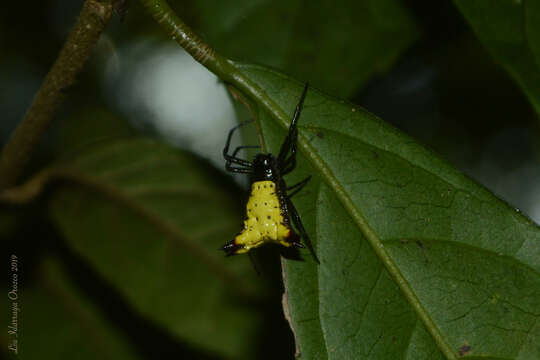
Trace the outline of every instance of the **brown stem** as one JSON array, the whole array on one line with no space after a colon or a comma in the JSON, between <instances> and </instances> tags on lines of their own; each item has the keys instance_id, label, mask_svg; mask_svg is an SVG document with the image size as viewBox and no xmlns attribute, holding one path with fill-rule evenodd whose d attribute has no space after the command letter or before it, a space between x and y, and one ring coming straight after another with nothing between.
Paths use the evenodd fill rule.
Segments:
<instances>
[{"instance_id":1,"label":"brown stem","mask_svg":"<svg viewBox=\"0 0 540 360\"><path fill-rule=\"evenodd\" d=\"M50 124L54 116L65 98L65 90L71 86L82 69L101 34L111 18L112 10L111 0L86 0L75 25L68 37L56 61L47 75L24 119L15 129L0 155L0 190L14 185L24 170L25 165L30 159L33 151Z\"/></svg>"}]
</instances>

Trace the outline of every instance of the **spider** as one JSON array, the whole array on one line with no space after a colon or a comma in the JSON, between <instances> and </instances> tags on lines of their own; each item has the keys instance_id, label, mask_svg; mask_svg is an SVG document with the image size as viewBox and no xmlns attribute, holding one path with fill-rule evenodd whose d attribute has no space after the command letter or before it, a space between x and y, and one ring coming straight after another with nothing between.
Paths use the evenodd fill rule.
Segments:
<instances>
[{"instance_id":1,"label":"spider","mask_svg":"<svg viewBox=\"0 0 540 360\"><path fill-rule=\"evenodd\" d=\"M234 131L249 122L245 122L230 130L223 153L226 162L225 167L228 172L247 174L251 175L251 192L246 207L246 217L243 228L233 240L224 245L222 249L228 256L245 253L266 243L276 243L286 247L305 248L300 241L301 237L317 263L319 262L299 215L290 199L307 184L311 176L289 187L286 186L283 176L293 171L296 166L296 147L298 135L297 124L307 92L308 84L306 84L294 113L288 132L277 157L270 153L266 154L262 153L257 154L252 162L236 157L237 153L242 149L249 148L259 148L259 146L239 146L229 155L230 142ZM299 236L291 226L291 220L300 235Z\"/></svg>"}]
</instances>

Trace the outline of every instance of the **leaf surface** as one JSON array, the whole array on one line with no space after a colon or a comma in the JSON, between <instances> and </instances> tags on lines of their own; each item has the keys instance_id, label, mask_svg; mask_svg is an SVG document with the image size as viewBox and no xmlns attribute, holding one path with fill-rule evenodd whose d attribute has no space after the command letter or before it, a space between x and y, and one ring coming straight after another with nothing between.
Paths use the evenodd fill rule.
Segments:
<instances>
[{"instance_id":1,"label":"leaf surface","mask_svg":"<svg viewBox=\"0 0 540 360\"><path fill-rule=\"evenodd\" d=\"M305 251L303 261L286 260L283 265L286 288L285 312L289 316L297 341L298 350L304 359L440 359L464 356L494 359L536 359L540 357L540 233L537 225L410 138L359 107L327 96L310 87L299 123L301 153L296 171L285 179L290 185L310 174L313 180L293 199L322 262L319 267ZM265 90L275 106L292 115L303 85L269 69L238 64L245 76ZM276 153L284 137L287 125L259 108L258 115L269 150Z\"/></svg>"}]
</instances>

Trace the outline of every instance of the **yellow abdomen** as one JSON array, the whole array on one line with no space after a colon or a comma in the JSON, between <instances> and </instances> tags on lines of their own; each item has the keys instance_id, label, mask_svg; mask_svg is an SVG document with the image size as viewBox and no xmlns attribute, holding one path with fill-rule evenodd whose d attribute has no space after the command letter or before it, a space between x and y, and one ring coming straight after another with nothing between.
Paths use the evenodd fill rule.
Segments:
<instances>
[{"instance_id":1,"label":"yellow abdomen","mask_svg":"<svg viewBox=\"0 0 540 360\"><path fill-rule=\"evenodd\" d=\"M244 220L244 227L239 235L234 238L234 244L243 246L235 252L238 254L247 252L251 249L259 246L266 242L274 242L288 247L292 244L286 240L290 236L291 231L283 217L278 196L276 192L276 184L271 181L259 181L253 183L249 200L246 207L246 220Z\"/></svg>"}]
</instances>

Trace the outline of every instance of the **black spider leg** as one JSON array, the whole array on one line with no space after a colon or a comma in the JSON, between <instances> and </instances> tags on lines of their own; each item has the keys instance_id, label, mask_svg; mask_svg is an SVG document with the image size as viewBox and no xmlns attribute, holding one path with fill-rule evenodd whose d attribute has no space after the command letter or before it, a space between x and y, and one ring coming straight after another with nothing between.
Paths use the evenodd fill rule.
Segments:
<instances>
[{"instance_id":1,"label":"black spider leg","mask_svg":"<svg viewBox=\"0 0 540 360\"><path fill-rule=\"evenodd\" d=\"M252 170L248 168L249 169L238 167L233 167L229 164L228 168L226 163L226 170L227 170L234 173L248 173L248 174L252 173ZM236 155L240 150L248 148L260 148L260 146L254 145L249 145L245 146L238 146L235 150L232 155L232 157L236 157Z\"/></svg>"},{"instance_id":2,"label":"black spider leg","mask_svg":"<svg viewBox=\"0 0 540 360\"><path fill-rule=\"evenodd\" d=\"M300 236L304 241L309 250L317 263L320 264L320 262L315 252L310 239L309 238L300 218L291 200L287 197L287 209L289 213L290 217L299 233L300 233Z\"/></svg>"},{"instance_id":3,"label":"black spider leg","mask_svg":"<svg viewBox=\"0 0 540 360\"><path fill-rule=\"evenodd\" d=\"M234 167L230 166L225 168L227 169L226 170L232 173L236 173L251 174L252 172L252 170L247 168Z\"/></svg>"},{"instance_id":4,"label":"black spider leg","mask_svg":"<svg viewBox=\"0 0 540 360\"><path fill-rule=\"evenodd\" d=\"M296 146L298 135L297 122L300 116L304 100L306 96L309 84L306 83L300 99L298 104L297 104L293 118L291 122L287 136L282 145L278 156L277 161L279 165L281 174L284 175L290 172L295 168L296 164Z\"/></svg>"},{"instance_id":5,"label":"black spider leg","mask_svg":"<svg viewBox=\"0 0 540 360\"><path fill-rule=\"evenodd\" d=\"M247 253L254 269L258 276L260 276L262 272L255 258L254 254L250 251Z\"/></svg>"},{"instance_id":6,"label":"black spider leg","mask_svg":"<svg viewBox=\"0 0 540 360\"><path fill-rule=\"evenodd\" d=\"M225 167L227 171L235 173L252 173L252 165L249 161L236 157L237 152L245 147L240 146L236 148L232 155L229 154L229 149L232 136L235 130L251 122L252 120L244 122L232 128L229 132L227 139L226 144L223 150L223 155L226 161ZM233 164L240 165L237 167L231 166Z\"/></svg>"},{"instance_id":7,"label":"black spider leg","mask_svg":"<svg viewBox=\"0 0 540 360\"><path fill-rule=\"evenodd\" d=\"M309 176L303 180L291 186L286 189L287 191L295 189L293 192L287 195L290 199L291 198L297 193L308 183L312 176L311 175Z\"/></svg>"}]
</instances>

